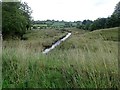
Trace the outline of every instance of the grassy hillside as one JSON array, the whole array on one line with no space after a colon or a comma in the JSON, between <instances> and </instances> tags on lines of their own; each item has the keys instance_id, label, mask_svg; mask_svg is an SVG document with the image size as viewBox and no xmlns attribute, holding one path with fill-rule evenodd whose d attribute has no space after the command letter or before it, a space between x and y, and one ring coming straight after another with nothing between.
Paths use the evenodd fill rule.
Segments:
<instances>
[{"instance_id":1,"label":"grassy hillside","mask_svg":"<svg viewBox=\"0 0 120 90\"><path fill-rule=\"evenodd\" d=\"M3 52L2 56L3 60L3 87L9 87L13 88L15 87L32 88L30 87L37 88L64 88L68 87L77 88L114 88L118 87L119 78L118 75L118 35L117 37L118 32L118 28L110 28L112 29L102 30L98 30L91 32L85 32L81 30L69 30L72 32L72 36L64 42L59 46L46 55L42 54L38 48L42 48L41 46L41 42L49 41L54 41L53 38L63 35L64 33L54 30L35 31L26 35L25 36L25 37L29 37L27 41L3 41ZM46 35L46 32L50 33ZM57 32L58 33L53 33L53 32ZM48 35L52 35L51 37Z\"/></svg>"},{"instance_id":2,"label":"grassy hillside","mask_svg":"<svg viewBox=\"0 0 120 90\"><path fill-rule=\"evenodd\" d=\"M87 37L90 39L102 39L106 41L118 41L118 30L120 30L120 28L116 27L116 28L102 29L91 32L90 31L90 35L88 32L89 35L86 34L86 38Z\"/></svg>"},{"instance_id":3,"label":"grassy hillside","mask_svg":"<svg viewBox=\"0 0 120 90\"><path fill-rule=\"evenodd\" d=\"M87 44L90 48L91 45L93 49L94 47L95 49L94 45L95 47L95 42L96 44L96 49L97 48L100 48L98 47L99 43L108 45L113 46L115 46L110 44L112 44L119 45L117 44L118 42L118 34L119 28L116 27L116 28L103 29L97 30L90 32L88 32L84 34L83 30L82 33L80 30L80 32L76 30L77 31L72 31L72 35L70 39L63 43L58 47L65 49L72 48L76 48L83 49Z\"/></svg>"}]
</instances>

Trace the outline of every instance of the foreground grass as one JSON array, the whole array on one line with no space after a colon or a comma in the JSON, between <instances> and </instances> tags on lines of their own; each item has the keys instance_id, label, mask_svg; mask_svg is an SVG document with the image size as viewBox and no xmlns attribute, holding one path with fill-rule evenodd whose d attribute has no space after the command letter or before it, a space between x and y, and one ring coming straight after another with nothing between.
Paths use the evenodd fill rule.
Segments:
<instances>
[{"instance_id":1,"label":"foreground grass","mask_svg":"<svg viewBox=\"0 0 120 90\"><path fill-rule=\"evenodd\" d=\"M67 87L76 88L117 88L118 86L119 79L118 74L118 41L107 38L107 33L108 32L104 33L104 30L100 30L88 33L82 34L81 35L81 31L72 31L72 36L55 49L48 54L44 55L40 52L35 52L31 51L31 48L24 47L24 43L15 42L17 43L12 44L12 42L9 43L14 46L13 47L9 46L3 47L3 52L2 56L3 62L3 88L9 87L10 88L20 87L21 88L31 88L29 87L36 88L69 88ZM110 33L116 33L113 35L117 37L117 28L114 29L116 30ZM98 32L99 32L103 33L102 34L99 38ZM104 39L105 35L107 39ZM3 43L6 45L7 42ZM36 43L38 40L37 38ZM35 46L32 47L35 48Z\"/></svg>"},{"instance_id":2,"label":"foreground grass","mask_svg":"<svg viewBox=\"0 0 120 90\"><path fill-rule=\"evenodd\" d=\"M2 36L0 34L0 89L2 89Z\"/></svg>"}]
</instances>

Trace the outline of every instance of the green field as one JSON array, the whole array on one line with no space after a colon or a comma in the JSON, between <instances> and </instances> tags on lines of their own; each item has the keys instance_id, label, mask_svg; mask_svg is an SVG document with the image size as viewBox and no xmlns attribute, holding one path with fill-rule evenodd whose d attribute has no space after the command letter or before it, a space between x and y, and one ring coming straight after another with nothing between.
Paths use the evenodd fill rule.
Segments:
<instances>
[{"instance_id":1,"label":"green field","mask_svg":"<svg viewBox=\"0 0 120 90\"><path fill-rule=\"evenodd\" d=\"M9 40L3 41L2 59L3 65L2 69L3 73L2 72L3 78L3 85L2 83L3 88L8 88L6 87L13 88L117 88L118 86L119 81L118 70L118 41L119 43L118 36L118 28L109 28L111 29L96 30L92 32L85 31L77 29L68 29L72 34L67 40L53 50L51 51L46 55L42 54L42 52L45 46L49 46L50 45L61 37L65 35L66 35L67 32L63 32L58 30L50 29L52 30L35 30L31 31L24 35L24 37L28 39L26 40Z\"/></svg>"},{"instance_id":2,"label":"green field","mask_svg":"<svg viewBox=\"0 0 120 90\"><path fill-rule=\"evenodd\" d=\"M32 26L41 27L44 26L42 27L47 27L47 24L36 24Z\"/></svg>"}]
</instances>

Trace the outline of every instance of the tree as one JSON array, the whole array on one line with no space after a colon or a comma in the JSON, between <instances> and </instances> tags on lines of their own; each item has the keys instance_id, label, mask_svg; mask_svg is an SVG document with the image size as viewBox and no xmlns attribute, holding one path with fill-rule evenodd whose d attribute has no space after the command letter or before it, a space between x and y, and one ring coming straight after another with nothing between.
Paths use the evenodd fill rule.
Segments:
<instances>
[{"instance_id":1,"label":"tree","mask_svg":"<svg viewBox=\"0 0 120 90\"><path fill-rule=\"evenodd\" d=\"M113 14L117 14L120 15L120 2L118 2L115 7L115 9L113 13Z\"/></svg>"},{"instance_id":2,"label":"tree","mask_svg":"<svg viewBox=\"0 0 120 90\"><path fill-rule=\"evenodd\" d=\"M22 38L23 34L25 33L27 29L26 28L27 25L30 25L31 18L30 16L31 12L29 7L28 9L28 5L24 3L18 2L2 2L2 17L3 15L2 20L2 30L3 38L13 37L17 37L15 36Z\"/></svg>"},{"instance_id":3,"label":"tree","mask_svg":"<svg viewBox=\"0 0 120 90\"><path fill-rule=\"evenodd\" d=\"M21 7L20 8L27 21L27 26L30 27L31 25L31 20L32 22L31 17L32 19L31 15L32 11L31 9L26 2L22 2L24 3L21 3Z\"/></svg>"},{"instance_id":4,"label":"tree","mask_svg":"<svg viewBox=\"0 0 120 90\"><path fill-rule=\"evenodd\" d=\"M106 26L107 18L99 18L95 20L92 25L90 25L89 29L91 30L102 29L106 28Z\"/></svg>"},{"instance_id":5,"label":"tree","mask_svg":"<svg viewBox=\"0 0 120 90\"><path fill-rule=\"evenodd\" d=\"M90 25L94 22L90 20L84 20L82 23L84 28L82 29L89 30Z\"/></svg>"},{"instance_id":6,"label":"tree","mask_svg":"<svg viewBox=\"0 0 120 90\"><path fill-rule=\"evenodd\" d=\"M111 18L113 21L113 27L117 27L120 26L120 2L118 2L115 7L115 9L112 15L111 14Z\"/></svg>"},{"instance_id":7,"label":"tree","mask_svg":"<svg viewBox=\"0 0 120 90\"><path fill-rule=\"evenodd\" d=\"M119 27L120 25L120 2L118 2L115 7L115 9L113 13L110 17L106 18L99 18L94 21L89 27L90 30L92 31L98 29L108 28L115 27ZM85 21L82 23L84 24L87 22Z\"/></svg>"},{"instance_id":8,"label":"tree","mask_svg":"<svg viewBox=\"0 0 120 90\"><path fill-rule=\"evenodd\" d=\"M106 27L109 28L114 27L118 27L120 25L120 21L118 17L118 16L113 14L113 15L110 16L112 17L108 17L106 23Z\"/></svg>"}]
</instances>

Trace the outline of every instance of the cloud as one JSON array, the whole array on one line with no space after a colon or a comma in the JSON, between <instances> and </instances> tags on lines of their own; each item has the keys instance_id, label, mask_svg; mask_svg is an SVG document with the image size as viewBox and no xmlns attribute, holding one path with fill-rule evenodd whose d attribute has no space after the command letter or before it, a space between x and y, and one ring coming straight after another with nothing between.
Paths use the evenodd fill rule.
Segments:
<instances>
[{"instance_id":1,"label":"cloud","mask_svg":"<svg viewBox=\"0 0 120 90\"><path fill-rule=\"evenodd\" d=\"M80 20L89 19L94 20L99 17L106 17L110 15L111 15L114 10L115 5L116 5L119 0L21 0L24 1L28 2L28 5L32 8L33 12L32 16L33 16L36 21L38 19L43 20L50 19L61 20L72 21L76 20Z\"/></svg>"}]
</instances>

